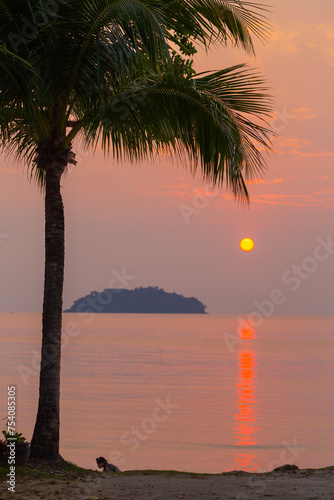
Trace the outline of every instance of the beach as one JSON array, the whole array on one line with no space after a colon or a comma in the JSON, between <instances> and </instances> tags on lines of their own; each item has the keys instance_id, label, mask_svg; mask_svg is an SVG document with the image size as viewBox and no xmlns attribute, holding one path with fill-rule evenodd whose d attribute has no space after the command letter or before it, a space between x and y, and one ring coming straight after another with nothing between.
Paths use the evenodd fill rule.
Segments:
<instances>
[{"instance_id":1,"label":"beach","mask_svg":"<svg viewBox=\"0 0 334 500\"><path fill-rule=\"evenodd\" d=\"M85 475L77 478L68 478L62 479L49 477L18 477L16 487L16 500L40 499L83 500L171 500L175 499L228 500L266 499L285 500L297 499L306 500L334 500L334 467L323 469L307 469L285 472L256 473L237 472L209 475L173 472L137 471L118 474L102 472ZM3 489L0 499L7 498L6 493Z\"/></svg>"}]
</instances>

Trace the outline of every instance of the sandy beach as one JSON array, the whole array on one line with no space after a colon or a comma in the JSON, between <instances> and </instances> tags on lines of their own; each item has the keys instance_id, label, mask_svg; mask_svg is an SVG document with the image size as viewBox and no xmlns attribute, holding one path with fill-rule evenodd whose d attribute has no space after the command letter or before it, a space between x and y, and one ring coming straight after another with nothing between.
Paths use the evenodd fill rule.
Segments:
<instances>
[{"instance_id":1,"label":"sandy beach","mask_svg":"<svg viewBox=\"0 0 334 500\"><path fill-rule=\"evenodd\" d=\"M22 477L17 479L15 500L41 499L78 500L170 500L174 499L227 500L267 499L284 500L298 499L303 500L334 500L334 468L327 469L313 470L309 469L285 472L276 472L257 474L238 472L209 475L199 475L183 473L168 472L138 471L131 473L116 474L110 473L96 473L71 480L48 477ZM1 499L9 498L2 485Z\"/></svg>"}]
</instances>

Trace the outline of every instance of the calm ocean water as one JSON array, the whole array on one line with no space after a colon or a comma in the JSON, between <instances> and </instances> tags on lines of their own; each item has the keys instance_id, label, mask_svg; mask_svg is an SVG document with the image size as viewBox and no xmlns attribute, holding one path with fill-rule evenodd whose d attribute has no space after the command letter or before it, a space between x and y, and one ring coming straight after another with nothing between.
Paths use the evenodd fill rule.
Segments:
<instances>
[{"instance_id":1,"label":"calm ocean water","mask_svg":"<svg viewBox=\"0 0 334 500\"><path fill-rule=\"evenodd\" d=\"M301 467L320 467L334 464L334 317L272 317L264 320L260 328L251 328L235 316L202 315L90 315L64 314L64 343L62 364L61 425L61 455L79 465L96 469L95 458L102 455L119 466L121 470L152 468L216 473L229 470L266 471L284 463L294 463ZM17 385L17 429L30 440L37 407L41 317L37 314L0 314L1 336L0 419L6 418L7 386Z\"/></svg>"}]
</instances>

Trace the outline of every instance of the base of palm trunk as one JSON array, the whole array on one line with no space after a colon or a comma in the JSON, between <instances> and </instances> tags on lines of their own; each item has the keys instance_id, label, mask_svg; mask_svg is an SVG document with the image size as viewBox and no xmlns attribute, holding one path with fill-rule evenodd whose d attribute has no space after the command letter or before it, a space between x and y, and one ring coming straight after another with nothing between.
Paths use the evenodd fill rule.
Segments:
<instances>
[{"instance_id":1,"label":"base of palm trunk","mask_svg":"<svg viewBox=\"0 0 334 500\"><path fill-rule=\"evenodd\" d=\"M30 466L45 464L56 465L62 465L66 462L62 456L60 454L56 456L46 456L40 455L37 453L35 454L31 452L30 455L29 460L28 462Z\"/></svg>"},{"instance_id":2,"label":"base of palm trunk","mask_svg":"<svg viewBox=\"0 0 334 500\"><path fill-rule=\"evenodd\" d=\"M39 446L35 444L31 447L30 452L30 460L42 461L55 462L59 460L63 460L60 454L55 454L51 447L50 451L44 446L43 445Z\"/></svg>"}]
</instances>

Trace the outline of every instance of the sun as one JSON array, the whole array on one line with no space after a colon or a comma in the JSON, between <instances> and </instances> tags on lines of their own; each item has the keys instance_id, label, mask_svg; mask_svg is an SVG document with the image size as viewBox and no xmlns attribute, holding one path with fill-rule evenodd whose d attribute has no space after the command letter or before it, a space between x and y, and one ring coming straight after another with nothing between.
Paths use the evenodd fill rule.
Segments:
<instances>
[{"instance_id":1,"label":"sun","mask_svg":"<svg viewBox=\"0 0 334 500\"><path fill-rule=\"evenodd\" d=\"M254 241L250 238L243 238L240 242L240 247L243 251L248 252L252 251L254 247Z\"/></svg>"}]
</instances>

